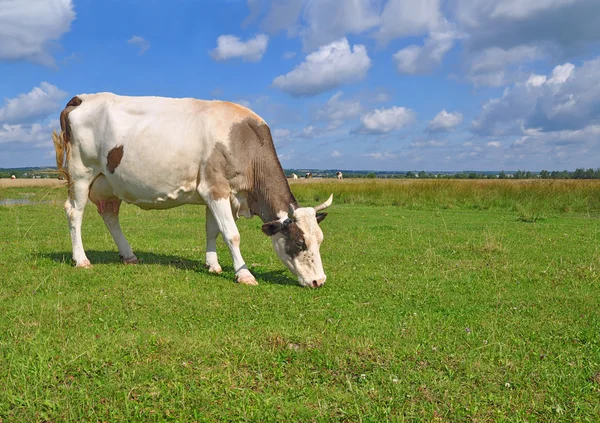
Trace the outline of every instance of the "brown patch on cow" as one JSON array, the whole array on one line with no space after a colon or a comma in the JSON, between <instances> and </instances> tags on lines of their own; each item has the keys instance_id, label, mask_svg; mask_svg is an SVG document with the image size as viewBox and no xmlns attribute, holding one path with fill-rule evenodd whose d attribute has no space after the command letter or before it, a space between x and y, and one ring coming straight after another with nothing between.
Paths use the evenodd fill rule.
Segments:
<instances>
[{"instance_id":1,"label":"brown patch on cow","mask_svg":"<svg viewBox=\"0 0 600 423\"><path fill-rule=\"evenodd\" d=\"M248 205L252 214L260 216L263 222L276 220L278 212L287 211L290 204L298 205L291 191L275 150L270 130L267 124L258 117L252 113L249 117L232 125L229 134L229 148L222 144L218 143L206 164L205 175L214 198L228 198L232 189L238 192L247 192ZM247 116L248 109L238 106Z\"/></svg>"},{"instance_id":2,"label":"brown patch on cow","mask_svg":"<svg viewBox=\"0 0 600 423\"><path fill-rule=\"evenodd\" d=\"M123 146L119 146L110 150L107 156L107 168L110 173L114 173L116 168L118 167L122 159L123 155Z\"/></svg>"},{"instance_id":3,"label":"brown patch on cow","mask_svg":"<svg viewBox=\"0 0 600 423\"><path fill-rule=\"evenodd\" d=\"M305 242L304 233L300 227L294 222L288 225L282 230L282 233L285 237L285 249L288 255L293 258L299 255L302 251L306 251L307 247Z\"/></svg>"}]
</instances>

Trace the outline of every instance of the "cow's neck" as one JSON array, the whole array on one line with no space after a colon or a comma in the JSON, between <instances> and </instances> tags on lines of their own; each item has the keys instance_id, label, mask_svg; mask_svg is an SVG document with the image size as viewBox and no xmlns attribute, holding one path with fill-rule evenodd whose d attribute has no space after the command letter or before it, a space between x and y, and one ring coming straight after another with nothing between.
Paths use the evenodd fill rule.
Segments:
<instances>
[{"instance_id":1,"label":"cow's neck","mask_svg":"<svg viewBox=\"0 0 600 423\"><path fill-rule=\"evenodd\" d=\"M268 170L259 164L255 167L253 188L250 193L249 204L252 214L259 216L263 222L267 222L280 219L283 212L288 213L290 204L297 208L298 204L291 191L286 177L278 161L277 166Z\"/></svg>"}]
</instances>

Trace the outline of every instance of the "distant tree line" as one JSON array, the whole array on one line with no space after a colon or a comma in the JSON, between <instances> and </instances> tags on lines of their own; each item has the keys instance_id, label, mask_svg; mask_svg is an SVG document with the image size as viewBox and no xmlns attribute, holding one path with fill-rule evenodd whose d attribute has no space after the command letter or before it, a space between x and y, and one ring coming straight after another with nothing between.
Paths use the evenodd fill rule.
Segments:
<instances>
[{"instance_id":1,"label":"distant tree line","mask_svg":"<svg viewBox=\"0 0 600 423\"><path fill-rule=\"evenodd\" d=\"M405 178L410 179L600 179L600 168L595 169L591 168L587 169L579 168L574 171L562 170L564 171L551 171L543 170L539 172L520 170L513 172L507 172L503 171L497 172L486 172L466 171L454 173L448 172L437 172L415 171L402 172L396 171L354 171L342 170L344 178L389 179L401 179ZM320 178L335 178L337 170L311 170L313 177ZM300 178L304 176L304 170L286 170L286 174L289 178L294 171Z\"/></svg>"}]
</instances>

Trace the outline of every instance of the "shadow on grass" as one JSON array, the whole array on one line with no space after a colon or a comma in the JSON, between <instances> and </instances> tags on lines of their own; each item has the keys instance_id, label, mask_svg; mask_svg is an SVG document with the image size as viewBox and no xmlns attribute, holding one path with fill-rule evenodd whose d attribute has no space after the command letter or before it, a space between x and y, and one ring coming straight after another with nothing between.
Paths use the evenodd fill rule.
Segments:
<instances>
[{"instance_id":1,"label":"shadow on grass","mask_svg":"<svg viewBox=\"0 0 600 423\"><path fill-rule=\"evenodd\" d=\"M183 270L193 270L197 272L228 280L232 280L232 276L235 272L231 266L223 266L223 273L219 274L210 274L201 261L196 261L172 255L159 254L151 252L137 251L135 253L141 264L154 264L170 266ZM249 268L259 283L267 283L271 284L299 286L295 279L291 278L289 273L284 270L268 271L262 270L257 267ZM121 262L118 252L113 251L108 251L86 250L86 254L92 264L116 264ZM56 252L43 254L52 261L62 263L71 263L71 252Z\"/></svg>"}]
</instances>

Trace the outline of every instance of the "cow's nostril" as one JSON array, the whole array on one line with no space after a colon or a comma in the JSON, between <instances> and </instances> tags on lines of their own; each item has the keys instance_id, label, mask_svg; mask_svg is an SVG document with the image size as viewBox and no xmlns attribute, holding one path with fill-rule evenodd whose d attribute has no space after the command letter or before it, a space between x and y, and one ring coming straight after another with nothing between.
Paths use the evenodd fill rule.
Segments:
<instances>
[{"instance_id":1,"label":"cow's nostril","mask_svg":"<svg viewBox=\"0 0 600 423\"><path fill-rule=\"evenodd\" d=\"M312 283L313 287L318 287L318 282L315 280L313 280Z\"/></svg>"}]
</instances>

